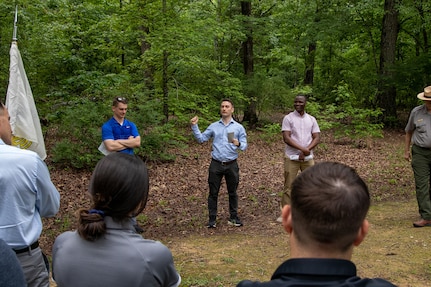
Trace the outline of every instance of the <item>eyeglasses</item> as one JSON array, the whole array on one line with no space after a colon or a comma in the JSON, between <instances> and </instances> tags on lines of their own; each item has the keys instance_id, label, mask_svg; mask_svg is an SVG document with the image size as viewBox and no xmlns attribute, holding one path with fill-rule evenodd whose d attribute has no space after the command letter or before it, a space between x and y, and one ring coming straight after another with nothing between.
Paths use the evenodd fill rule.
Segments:
<instances>
[{"instance_id":1,"label":"eyeglasses","mask_svg":"<svg viewBox=\"0 0 431 287\"><path fill-rule=\"evenodd\" d=\"M124 97L116 97L116 101L119 102L127 104L127 99Z\"/></svg>"}]
</instances>

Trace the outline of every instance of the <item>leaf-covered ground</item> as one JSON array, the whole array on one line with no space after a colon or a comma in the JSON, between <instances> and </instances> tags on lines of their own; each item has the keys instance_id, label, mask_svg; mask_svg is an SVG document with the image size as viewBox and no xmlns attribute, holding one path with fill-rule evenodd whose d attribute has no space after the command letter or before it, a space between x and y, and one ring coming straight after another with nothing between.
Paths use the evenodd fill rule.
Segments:
<instances>
[{"instance_id":1,"label":"leaf-covered ground","mask_svg":"<svg viewBox=\"0 0 431 287\"><path fill-rule=\"evenodd\" d=\"M137 218L145 230L144 237L161 240L196 235L221 234L232 231L232 227L227 226L228 212L228 203L226 187L222 185L219 196L218 228L209 230L205 226L207 219L207 171L210 160L210 143L201 144L191 141L187 148L174 150L176 161L169 163L148 163L150 174L150 194L147 206L143 214ZM383 138L370 141L342 142L336 141L326 134L322 134L322 141L315 152L315 161L336 161L345 163L357 169L358 173L368 182L372 196L373 202L400 201L411 200L414 196L413 177L410 164L403 159L403 147L404 135L402 131L386 131ZM245 224L235 232L255 234L271 233L273 224L279 215L279 195L283 186L283 143L281 137L266 138L261 132L248 132L249 148L239 156L240 175L239 198L239 215ZM55 169L48 161L51 171L51 177L61 194L61 204L60 211L55 218L44 220L44 231L41 238L42 245L47 254L51 255L51 246L56 236L61 232L75 228L75 213L78 208L90 207L87 189L91 172L66 169Z\"/></svg>"}]
</instances>

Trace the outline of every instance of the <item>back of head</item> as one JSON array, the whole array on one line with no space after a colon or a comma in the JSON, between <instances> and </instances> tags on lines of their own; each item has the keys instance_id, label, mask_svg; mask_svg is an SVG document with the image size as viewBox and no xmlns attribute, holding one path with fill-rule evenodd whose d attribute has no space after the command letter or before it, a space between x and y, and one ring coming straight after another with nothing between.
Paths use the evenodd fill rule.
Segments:
<instances>
[{"instance_id":1,"label":"back of head","mask_svg":"<svg viewBox=\"0 0 431 287\"><path fill-rule=\"evenodd\" d=\"M317 244L324 245L328 248L332 248L342 252L351 247L366 216L370 205L369 191L367 186L354 169L344 164L332 162L321 162L305 170L292 182L291 199L292 221L293 229L299 241L305 244Z\"/></svg>"},{"instance_id":2,"label":"back of head","mask_svg":"<svg viewBox=\"0 0 431 287\"><path fill-rule=\"evenodd\" d=\"M110 216L116 221L121 221L141 212L145 207L147 201L149 188L149 181L147 168L144 162L136 156L123 153L112 153L100 160L96 166L91 178L89 190L92 200L93 208L89 211L81 208L80 213L78 232L84 238L91 241L95 240L103 235L105 231L104 216Z\"/></svg>"}]
</instances>

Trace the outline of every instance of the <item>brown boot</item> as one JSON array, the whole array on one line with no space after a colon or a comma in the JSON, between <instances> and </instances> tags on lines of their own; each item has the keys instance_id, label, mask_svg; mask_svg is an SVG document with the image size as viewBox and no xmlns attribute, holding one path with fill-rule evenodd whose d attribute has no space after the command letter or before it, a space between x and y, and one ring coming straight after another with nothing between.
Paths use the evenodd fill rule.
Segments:
<instances>
[{"instance_id":1,"label":"brown boot","mask_svg":"<svg viewBox=\"0 0 431 287\"><path fill-rule=\"evenodd\" d=\"M427 227L425 226L431 227L431 220L429 220L421 219L421 220L414 222L413 225L415 227Z\"/></svg>"}]
</instances>

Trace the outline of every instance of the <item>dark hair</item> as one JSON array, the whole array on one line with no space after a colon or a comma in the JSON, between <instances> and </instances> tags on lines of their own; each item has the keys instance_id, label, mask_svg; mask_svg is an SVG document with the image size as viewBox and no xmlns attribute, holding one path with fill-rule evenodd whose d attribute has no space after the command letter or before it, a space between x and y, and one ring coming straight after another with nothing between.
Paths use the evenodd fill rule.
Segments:
<instances>
[{"instance_id":1,"label":"dark hair","mask_svg":"<svg viewBox=\"0 0 431 287\"><path fill-rule=\"evenodd\" d=\"M116 221L122 221L142 212L145 207L147 201L149 188L149 181L147 168L144 162L136 156L117 152L107 155L98 162L92 175L89 188L89 192L92 198L92 210L82 209L79 210L79 220L78 233L86 240L93 241L101 237L106 231L106 226L104 222L104 216L110 216Z\"/></svg>"},{"instance_id":2,"label":"dark hair","mask_svg":"<svg viewBox=\"0 0 431 287\"><path fill-rule=\"evenodd\" d=\"M234 104L232 100L228 98L225 98L221 100L221 103L225 101L229 102L232 106L233 108L234 106Z\"/></svg>"},{"instance_id":3,"label":"dark hair","mask_svg":"<svg viewBox=\"0 0 431 287\"><path fill-rule=\"evenodd\" d=\"M116 97L113 99L113 103L112 106L117 106L120 102L124 104L128 104L128 102L126 98L124 97Z\"/></svg>"},{"instance_id":4,"label":"dark hair","mask_svg":"<svg viewBox=\"0 0 431 287\"><path fill-rule=\"evenodd\" d=\"M295 97L295 99L298 97L302 97L306 100L304 101L307 102L309 96L307 95L302 93L298 93Z\"/></svg>"},{"instance_id":5,"label":"dark hair","mask_svg":"<svg viewBox=\"0 0 431 287\"><path fill-rule=\"evenodd\" d=\"M298 175L292 184L291 197L292 222L294 230L299 241L305 244L323 244L328 248L345 251L352 245L365 218L370 205L370 199L368 187L354 169L344 164L332 162L323 162L306 169Z\"/></svg>"}]
</instances>

